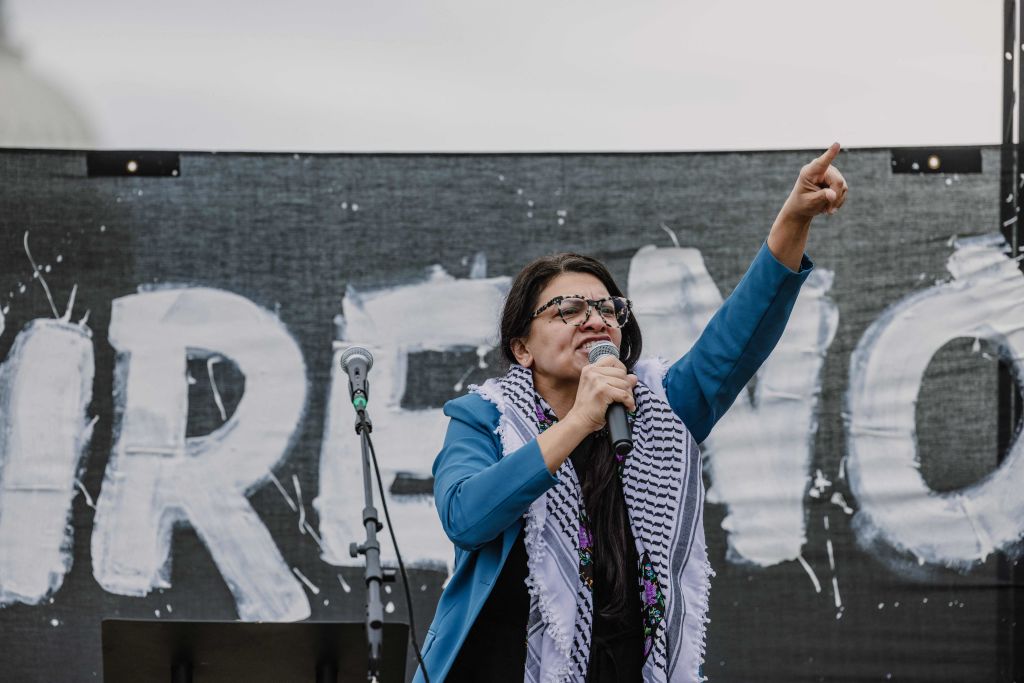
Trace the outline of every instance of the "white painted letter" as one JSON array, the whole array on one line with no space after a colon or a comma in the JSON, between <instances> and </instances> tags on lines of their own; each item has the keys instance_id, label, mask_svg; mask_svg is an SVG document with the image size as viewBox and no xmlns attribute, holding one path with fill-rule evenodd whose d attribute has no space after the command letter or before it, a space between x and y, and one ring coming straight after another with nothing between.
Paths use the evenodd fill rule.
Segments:
<instances>
[{"instance_id":1,"label":"white painted letter","mask_svg":"<svg viewBox=\"0 0 1024 683\"><path fill-rule=\"evenodd\" d=\"M1018 434L1001 466L978 482L955 492L938 493L930 489L920 474L915 433L915 405L922 378L932 357L946 343L958 337L984 338L999 346L1013 362L1017 378L1024 376L1024 280L1016 262L1006 257L1006 246L1000 234L961 240L946 265L955 280L911 295L885 311L864 334L851 358L848 400L848 477L860 505L853 524L861 543L868 546L881 541L902 554L915 557L919 563L939 564L964 569L982 561L991 553L1019 540L1024 530L1024 447Z\"/></svg>"},{"instance_id":2,"label":"white painted letter","mask_svg":"<svg viewBox=\"0 0 1024 683\"><path fill-rule=\"evenodd\" d=\"M359 440L353 429L355 415L349 399L347 376L340 369L339 357L344 348L357 343L370 349L375 359L369 378L371 399L369 409L374 425L373 438L385 487L399 471L430 477L432 463L442 444L448 420L438 408L407 410L399 406L405 391L407 356L413 352L475 346L481 356L496 342L498 316L510 279L506 277L456 280L438 267L427 282L364 293L349 290L343 302L345 334L334 355L331 386L320 463L320 489L314 505L318 512L325 560L336 565L357 563L348 556L348 543L363 540L362 510L364 501ZM389 497L387 503L405 559L422 565L439 564L450 567L452 559L451 544L444 535L430 496ZM381 541L381 558L393 562L395 557L389 541ZM384 522L380 501L376 500L380 519Z\"/></svg>"},{"instance_id":3,"label":"white painted letter","mask_svg":"<svg viewBox=\"0 0 1024 683\"><path fill-rule=\"evenodd\" d=\"M806 539L804 502L814 435L817 429L816 413L821 387L821 367L838 325L838 311L826 295L832 284L833 273L819 268L804 283L783 336L757 375L753 400L743 391L704 444L712 483L706 500L726 504L729 510L722 527L728 531L729 559L768 566L797 558ZM630 266L629 288L643 330L645 352L674 361L695 342L723 300L697 249L658 249L646 246L637 253Z\"/></svg>"},{"instance_id":4,"label":"white painted letter","mask_svg":"<svg viewBox=\"0 0 1024 683\"><path fill-rule=\"evenodd\" d=\"M0 605L15 602L36 604L59 588L72 563L70 515L77 471L91 435L91 423L86 422L86 409L91 401L94 366L91 334L87 327L59 320L37 319L16 337L8 357L0 370Z\"/></svg>"},{"instance_id":5,"label":"white painted letter","mask_svg":"<svg viewBox=\"0 0 1024 683\"><path fill-rule=\"evenodd\" d=\"M190 523L206 546L234 596L241 620L287 621L307 618L311 610L303 590L289 569L265 526L249 504L246 495L267 481L271 470L283 459L304 412L306 389L305 368L300 349L277 318L239 295L206 288L179 288L149 291L113 301L109 337L118 354L114 405L120 421L98 504L92 543L93 572L97 581L109 592L140 597L156 587L168 586L171 534L174 523ZM186 363L188 354L222 354L234 361L245 378L244 393L234 413L215 433L186 439L187 403Z\"/></svg>"}]
</instances>

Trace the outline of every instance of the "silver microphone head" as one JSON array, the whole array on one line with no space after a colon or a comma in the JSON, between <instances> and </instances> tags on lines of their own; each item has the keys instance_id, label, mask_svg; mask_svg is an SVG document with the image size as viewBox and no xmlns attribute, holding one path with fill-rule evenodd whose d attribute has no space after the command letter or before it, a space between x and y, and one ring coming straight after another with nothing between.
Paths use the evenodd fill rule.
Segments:
<instances>
[{"instance_id":1,"label":"silver microphone head","mask_svg":"<svg viewBox=\"0 0 1024 683\"><path fill-rule=\"evenodd\" d=\"M347 372L349 361L356 357L360 357L364 359L366 363L366 371L372 367L373 361L372 354L365 348L358 346L352 346L345 350L341 356L340 361L342 369Z\"/></svg>"},{"instance_id":2,"label":"silver microphone head","mask_svg":"<svg viewBox=\"0 0 1024 683\"><path fill-rule=\"evenodd\" d=\"M619 359L619 348L612 342L605 339L594 344L591 348L588 355L589 363L593 364L603 357L609 355Z\"/></svg>"}]
</instances>

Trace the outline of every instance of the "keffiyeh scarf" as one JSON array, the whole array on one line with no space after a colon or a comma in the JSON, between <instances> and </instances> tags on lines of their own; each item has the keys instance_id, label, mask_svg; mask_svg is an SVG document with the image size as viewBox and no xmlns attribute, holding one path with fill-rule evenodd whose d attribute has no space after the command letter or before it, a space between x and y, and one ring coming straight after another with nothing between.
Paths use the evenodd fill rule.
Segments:
<instances>
[{"instance_id":1,"label":"keffiyeh scarf","mask_svg":"<svg viewBox=\"0 0 1024 683\"><path fill-rule=\"evenodd\" d=\"M699 449L683 423L671 410L661 385L666 366L659 361L640 361L634 369L639 379L635 392L637 408L632 431L634 446L622 465L622 488L639 557L644 560L641 572L645 624L648 634L643 672L644 681L660 683L696 682L704 653L711 568L707 559L702 518L704 495ZM558 483L535 501L526 513L525 541L528 557L527 585L530 596L525 674L526 683L585 682L590 653L594 597L580 570L581 538L589 532L580 526L579 511L583 509L579 481L569 458L557 472ZM492 379L473 390L496 405L501 415L498 429L506 455L536 438L539 429L535 388L530 370L514 364L504 377ZM657 610L650 604L657 594Z\"/></svg>"}]
</instances>

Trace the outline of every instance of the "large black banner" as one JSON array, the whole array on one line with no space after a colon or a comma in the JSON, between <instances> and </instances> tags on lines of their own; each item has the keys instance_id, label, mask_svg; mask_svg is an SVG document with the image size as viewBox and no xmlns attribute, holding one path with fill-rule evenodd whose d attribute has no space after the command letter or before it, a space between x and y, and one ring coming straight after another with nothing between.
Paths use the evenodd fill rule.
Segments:
<instances>
[{"instance_id":1,"label":"large black banner","mask_svg":"<svg viewBox=\"0 0 1024 683\"><path fill-rule=\"evenodd\" d=\"M159 619L360 620L363 612L363 580L347 545L362 538L359 452L338 355L350 343L373 350L371 413L392 517L410 575L421 636L454 558L430 499L430 467L444 432L443 402L500 371L495 320L511 277L529 258L572 249L602 258L636 303L648 353L674 359L686 351L756 254L800 167L820 151L699 154L433 155L298 155L182 153L173 175L88 175L85 152L0 152L0 663L4 681L100 681L100 620L115 616ZM708 498L706 528L714 570L705 672L712 681L1010 681L1014 665L1016 552L1024 526L1024 445L997 445L998 370L1024 359L1024 278L999 233L998 150L984 149L979 174L893 174L890 150L844 151L837 162L852 188L841 215L815 220L808 252L816 264L780 346L703 447ZM398 584L386 596L388 617L408 618Z\"/></svg>"}]
</instances>

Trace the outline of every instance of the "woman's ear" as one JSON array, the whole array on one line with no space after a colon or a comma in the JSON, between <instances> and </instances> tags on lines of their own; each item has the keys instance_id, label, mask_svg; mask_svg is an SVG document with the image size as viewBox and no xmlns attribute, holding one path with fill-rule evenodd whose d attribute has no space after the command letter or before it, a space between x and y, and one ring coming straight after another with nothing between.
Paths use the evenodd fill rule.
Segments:
<instances>
[{"instance_id":1,"label":"woman's ear","mask_svg":"<svg viewBox=\"0 0 1024 683\"><path fill-rule=\"evenodd\" d=\"M533 358L525 343L525 339L521 338L514 338L511 342L510 346L517 363L525 368L530 368L533 362Z\"/></svg>"}]
</instances>

